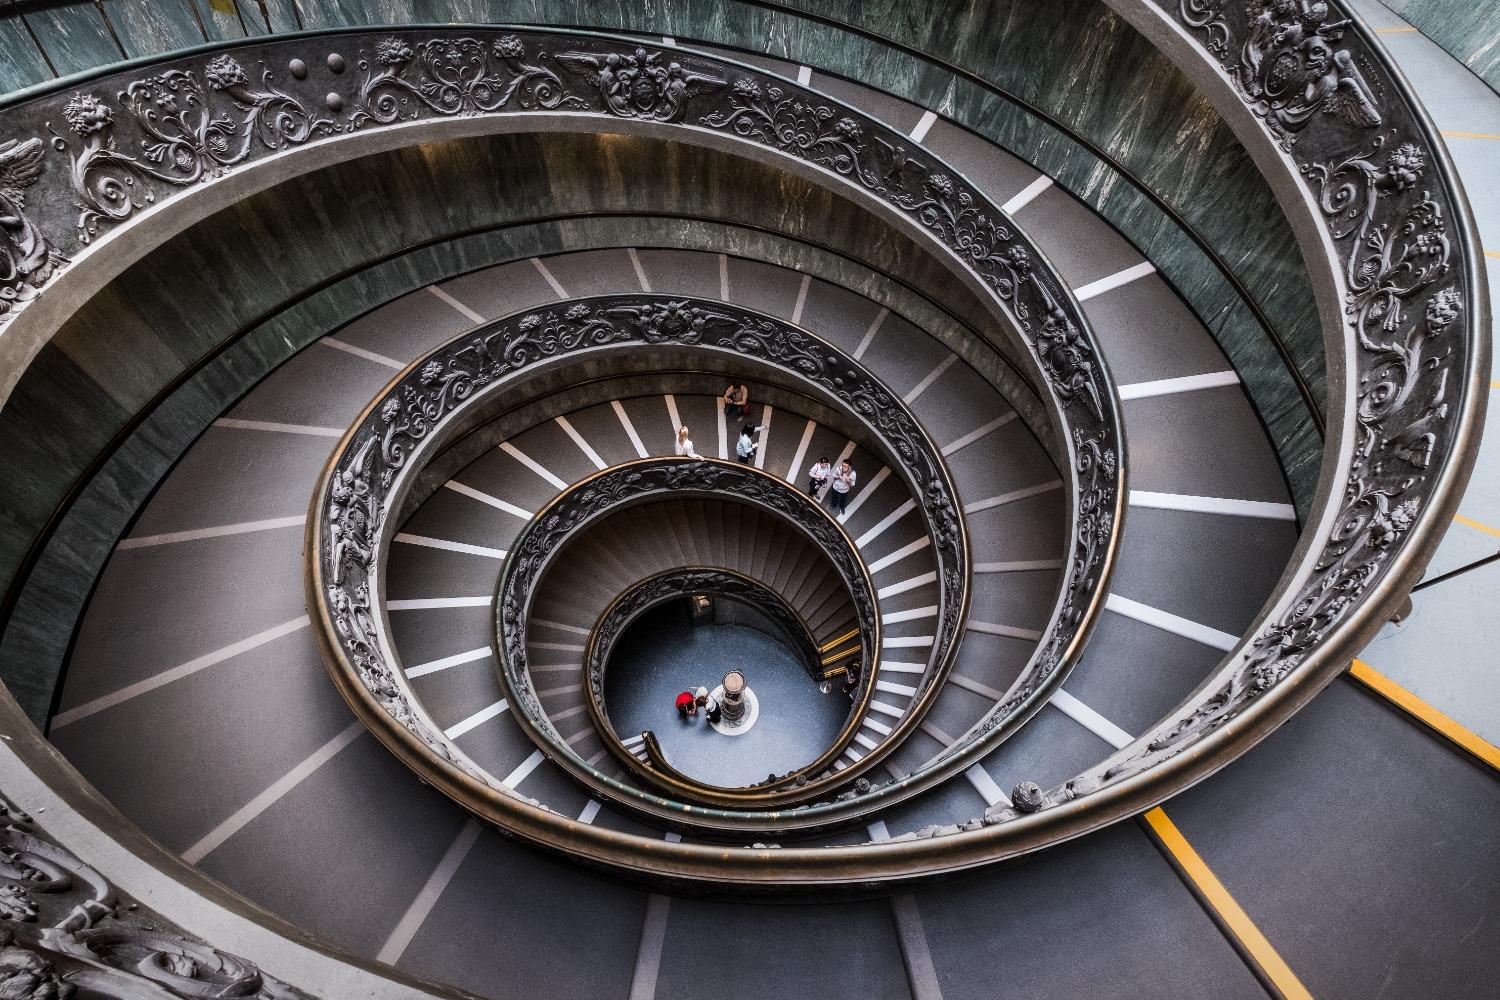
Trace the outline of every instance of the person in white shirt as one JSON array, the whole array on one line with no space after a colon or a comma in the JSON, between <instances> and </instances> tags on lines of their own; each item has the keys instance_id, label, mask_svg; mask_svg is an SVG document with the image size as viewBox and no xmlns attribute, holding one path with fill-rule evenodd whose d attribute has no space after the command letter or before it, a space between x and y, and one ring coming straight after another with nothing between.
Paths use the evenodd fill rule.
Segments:
<instances>
[{"instance_id":1,"label":"person in white shirt","mask_svg":"<svg viewBox=\"0 0 1500 1000\"><path fill-rule=\"evenodd\" d=\"M687 425L683 425L679 429L676 440L675 449L676 455L697 458L701 457L696 453Z\"/></svg>"},{"instance_id":2,"label":"person in white shirt","mask_svg":"<svg viewBox=\"0 0 1500 1000\"><path fill-rule=\"evenodd\" d=\"M808 474L809 478L807 494L816 498L824 491L832 474L832 468L830 460L826 456L820 458L810 466Z\"/></svg>"},{"instance_id":3,"label":"person in white shirt","mask_svg":"<svg viewBox=\"0 0 1500 1000\"><path fill-rule=\"evenodd\" d=\"M845 518L849 495L857 480L857 475L849 461L844 460L833 478L831 484L831 491L834 511L841 522Z\"/></svg>"},{"instance_id":4,"label":"person in white shirt","mask_svg":"<svg viewBox=\"0 0 1500 1000\"><path fill-rule=\"evenodd\" d=\"M762 425L742 425L739 437L736 443L736 454L739 462L743 464L749 464L753 463L757 446L754 435L760 433Z\"/></svg>"}]
</instances>

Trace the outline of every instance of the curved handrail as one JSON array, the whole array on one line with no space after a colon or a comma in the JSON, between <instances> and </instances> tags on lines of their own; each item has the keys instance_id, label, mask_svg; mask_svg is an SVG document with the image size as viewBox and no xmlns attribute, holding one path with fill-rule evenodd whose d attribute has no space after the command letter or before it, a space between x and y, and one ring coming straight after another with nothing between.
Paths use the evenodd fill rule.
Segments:
<instances>
[{"instance_id":1,"label":"curved handrail","mask_svg":"<svg viewBox=\"0 0 1500 1000\"><path fill-rule=\"evenodd\" d=\"M968 599L968 548L965 524L942 456L905 405L857 362L807 331L740 307L640 294L603 296L496 320L437 348L408 367L365 410L334 452L315 497L309 524L308 593L322 620L321 636L335 679L355 710L409 763L428 755L426 766L451 766L462 772L460 801L471 807L517 799L506 790L495 800L485 775L426 718L397 668L379 595L379 554L393 532L384 517L421 469L418 456L437 452L451 434L483 421L479 400L508 388L521 373L573 356L645 346L719 352L741 366L755 362L795 379L807 391L849 412L887 452L888 464L921 504L938 569L938 629L917 696L884 745L898 746L934 701L956 653ZM616 790L639 809L673 821L737 829L761 829L757 824L793 820L809 826L850 811L847 800L773 813L690 808L621 784ZM1039 692L1061 678L1044 644L1017 681ZM836 774L840 781L855 781L884 755L872 752ZM1078 616L1061 615L1062 631L1076 641L1081 630ZM826 783L810 781L807 795Z\"/></svg>"},{"instance_id":2,"label":"curved handrail","mask_svg":"<svg viewBox=\"0 0 1500 1000\"><path fill-rule=\"evenodd\" d=\"M868 662L875 662L881 649L881 626L874 583L853 541L826 508L780 478L745 464L712 458L662 457L639 459L599 471L564 490L530 520L510 546L499 579L495 601L495 648L501 682L516 719L548 756L596 794L666 819L680 819L682 800L720 809L777 809L824 794L830 786L856 780L855 768L835 773L831 767L857 734L874 692L874 671L867 671L849 717L829 747L808 764L772 781L742 788L725 788L670 771L649 772L633 759L626 764L633 773L665 789L676 801L664 810L656 796L644 795L598 770L573 751L552 724L531 683L526 649L533 604L548 569L572 539L622 508L679 496L715 496L754 506L790 523L827 557L841 576L861 624L861 647ZM588 713L607 745L620 742L602 709L603 674L595 625L584 664ZM872 751L871 766L886 755Z\"/></svg>"}]
</instances>

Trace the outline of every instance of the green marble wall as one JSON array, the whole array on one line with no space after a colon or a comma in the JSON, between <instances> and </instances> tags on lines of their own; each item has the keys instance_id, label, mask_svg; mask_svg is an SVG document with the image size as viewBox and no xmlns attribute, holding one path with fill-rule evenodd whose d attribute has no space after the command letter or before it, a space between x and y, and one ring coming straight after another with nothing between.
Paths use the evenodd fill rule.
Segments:
<instances>
[{"instance_id":1,"label":"green marble wall","mask_svg":"<svg viewBox=\"0 0 1500 1000\"><path fill-rule=\"evenodd\" d=\"M1381 0L1384 4L1418 29L1471 69L1494 89L1500 93L1500 4L1490 0Z\"/></svg>"}]
</instances>

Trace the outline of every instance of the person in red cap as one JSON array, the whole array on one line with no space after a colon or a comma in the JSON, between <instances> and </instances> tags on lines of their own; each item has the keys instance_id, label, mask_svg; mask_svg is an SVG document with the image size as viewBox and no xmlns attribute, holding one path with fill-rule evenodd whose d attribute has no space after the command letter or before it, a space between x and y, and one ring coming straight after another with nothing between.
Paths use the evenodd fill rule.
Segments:
<instances>
[{"instance_id":1,"label":"person in red cap","mask_svg":"<svg viewBox=\"0 0 1500 1000\"><path fill-rule=\"evenodd\" d=\"M681 718L685 720L692 716L696 716L697 712L696 698L693 692L684 690L676 697L675 706Z\"/></svg>"}]
</instances>

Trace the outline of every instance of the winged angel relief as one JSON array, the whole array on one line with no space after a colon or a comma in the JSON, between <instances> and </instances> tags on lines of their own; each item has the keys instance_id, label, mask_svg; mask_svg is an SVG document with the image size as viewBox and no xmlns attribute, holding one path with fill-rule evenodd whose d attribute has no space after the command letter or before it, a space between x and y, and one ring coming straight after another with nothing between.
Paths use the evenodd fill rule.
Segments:
<instances>
[{"instance_id":1,"label":"winged angel relief","mask_svg":"<svg viewBox=\"0 0 1500 1000\"><path fill-rule=\"evenodd\" d=\"M1349 20L1329 20L1329 5L1321 0L1252 0L1249 7L1251 17L1236 73L1244 93L1260 114L1291 144L1289 133L1297 132L1319 113L1334 114L1352 126L1368 128L1382 124L1376 98L1348 49L1337 48Z\"/></svg>"},{"instance_id":2,"label":"winged angel relief","mask_svg":"<svg viewBox=\"0 0 1500 1000\"><path fill-rule=\"evenodd\" d=\"M41 176L46 150L40 138L0 142L0 322L19 304L32 298L36 292L67 259L56 251L25 213L25 192Z\"/></svg>"}]
</instances>

